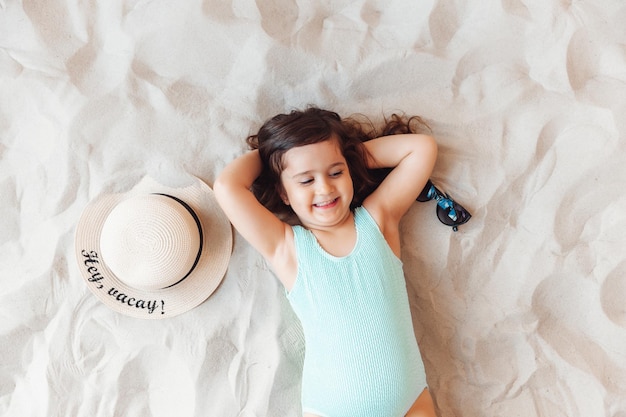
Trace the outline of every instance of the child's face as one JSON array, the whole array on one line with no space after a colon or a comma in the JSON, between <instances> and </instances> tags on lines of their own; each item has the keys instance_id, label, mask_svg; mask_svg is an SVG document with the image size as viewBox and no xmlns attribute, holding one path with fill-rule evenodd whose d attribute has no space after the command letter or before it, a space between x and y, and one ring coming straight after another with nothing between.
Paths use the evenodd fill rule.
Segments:
<instances>
[{"instance_id":1,"label":"child's face","mask_svg":"<svg viewBox=\"0 0 626 417\"><path fill-rule=\"evenodd\" d=\"M281 174L281 179L284 191L282 197L286 204L290 205L304 226L315 229L332 227L339 224L349 216L351 203L353 198L353 185L348 166L336 140L327 140L322 142L290 149L283 157L283 163L284 169Z\"/></svg>"}]
</instances>

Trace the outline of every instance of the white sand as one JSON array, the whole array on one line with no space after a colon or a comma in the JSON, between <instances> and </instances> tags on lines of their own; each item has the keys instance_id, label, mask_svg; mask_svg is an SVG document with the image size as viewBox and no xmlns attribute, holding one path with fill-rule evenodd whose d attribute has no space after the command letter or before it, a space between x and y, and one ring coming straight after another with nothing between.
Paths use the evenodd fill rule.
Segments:
<instances>
[{"instance_id":1,"label":"white sand","mask_svg":"<svg viewBox=\"0 0 626 417\"><path fill-rule=\"evenodd\" d=\"M333 109L345 116L359 111L376 120L397 109L428 118L441 149L433 179L475 214L456 234L436 220L434 203L416 203L403 221L403 252L417 335L441 416L626 417L626 141L626 7L621 0L463 2L383 0L305 2L284 0L179 2L155 1L0 1L0 416L297 416L303 340L281 288L255 252L238 236L225 282L209 300L187 314L161 321L143 321L118 315L96 301L81 278L74 255L73 240L76 222L88 201L104 192L128 189L145 174L173 177L189 172L210 184L226 163L244 151L244 138L270 116L309 104Z\"/></svg>"}]
</instances>

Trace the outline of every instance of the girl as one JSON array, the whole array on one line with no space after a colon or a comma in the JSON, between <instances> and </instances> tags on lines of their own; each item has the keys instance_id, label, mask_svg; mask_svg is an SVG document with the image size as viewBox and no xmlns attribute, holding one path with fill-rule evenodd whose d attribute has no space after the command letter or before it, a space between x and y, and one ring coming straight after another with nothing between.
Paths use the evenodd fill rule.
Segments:
<instances>
[{"instance_id":1,"label":"girl","mask_svg":"<svg viewBox=\"0 0 626 417\"><path fill-rule=\"evenodd\" d=\"M430 136L412 133L411 122L422 123L418 117L406 120L394 115L379 138L369 139L375 134L365 132L357 122L341 119L337 113L314 108L276 116L265 123L257 134L249 137L248 142L254 150L232 161L215 181L214 190L218 201L236 229L267 261L286 289L288 299L302 324L306 346L302 384L302 404L304 416L337 417L370 417L435 416L434 406L426 384L424 370L413 329L401 260L399 221L427 183L435 162L438 147ZM369 169L393 168L378 187L369 177Z\"/></svg>"}]
</instances>

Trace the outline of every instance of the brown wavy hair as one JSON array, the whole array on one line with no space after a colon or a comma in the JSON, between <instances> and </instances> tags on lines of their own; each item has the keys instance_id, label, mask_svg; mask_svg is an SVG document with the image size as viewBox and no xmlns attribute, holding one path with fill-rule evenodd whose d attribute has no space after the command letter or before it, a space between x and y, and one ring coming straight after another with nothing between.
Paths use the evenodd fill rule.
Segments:
<instances>
[{"instance_id":1,"label":"brown wavy hair","mask_svg":"<svg viewBox=\"0 0 626 417\"><path fill-rule=\"evenodd\" d=\"M252 186L253 193L262 204L285 221L297 224L297 219L290 206L284 204L281 195L283 190L280 176L284 167L283 156L289 150L296 147L317 143L336 138L347 164L354 185L354 196L351 205L352 209L362 204L363 200L374 190L390 170L370 170L367 166L367 151L363 143L376 137L398 134L414 133L429 127L419 116L407 117L403 115L393 114L389 119L385 119L383 128L379 132L368 119L361 116L358 121L356 116L343 119L335 112L309 106L306 110L295 110L290 113L277 115L266 121L257 133L248 137L247 142L251 149L258 149L262 165L262 172Z\"/></svg>"}]
</instances>

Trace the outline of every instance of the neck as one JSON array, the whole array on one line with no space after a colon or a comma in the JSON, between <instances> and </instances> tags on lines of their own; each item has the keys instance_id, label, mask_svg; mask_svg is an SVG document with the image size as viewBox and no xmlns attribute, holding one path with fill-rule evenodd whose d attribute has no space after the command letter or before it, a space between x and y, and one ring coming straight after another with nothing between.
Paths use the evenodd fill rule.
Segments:
<instances>
[{"instance_id":1,"label":"neck","mask_svg":"<svg viewBox=\"0 0 626 417\"><path fill-rule=\"evenodd\" d=\"M356 243L356 231L353 213L350 211L348 216L339 224L332 227L324 228L309 228L322 248L331 255L339 257L345 256L351 253Z\"/></svg>"}]
</instances>

